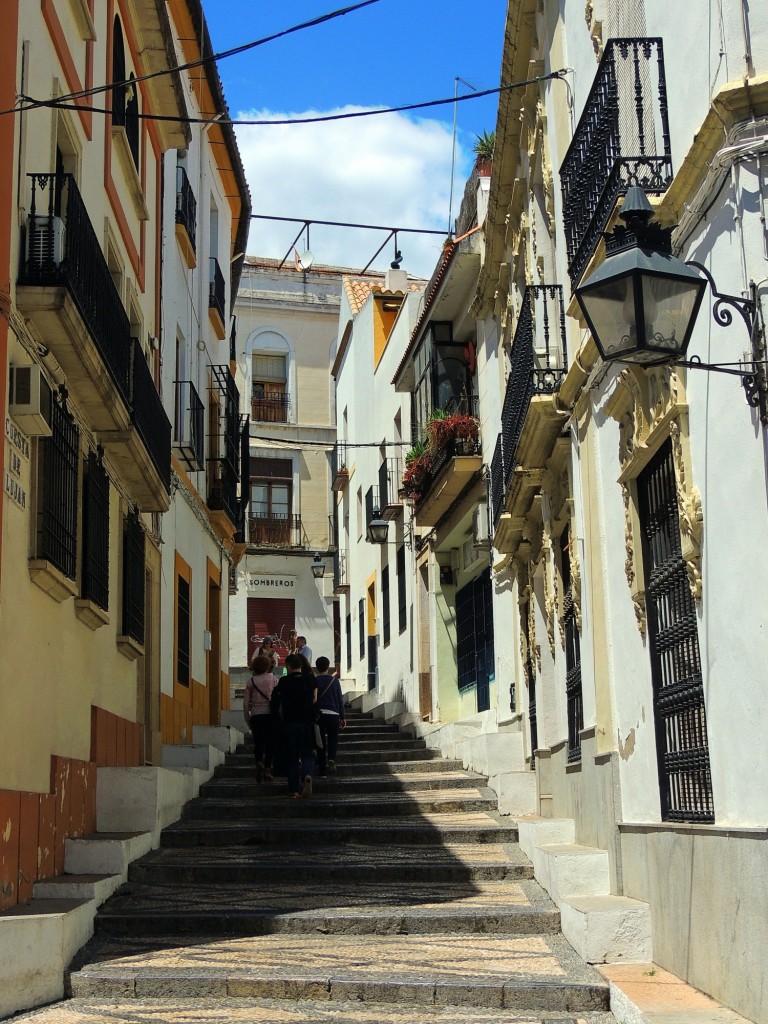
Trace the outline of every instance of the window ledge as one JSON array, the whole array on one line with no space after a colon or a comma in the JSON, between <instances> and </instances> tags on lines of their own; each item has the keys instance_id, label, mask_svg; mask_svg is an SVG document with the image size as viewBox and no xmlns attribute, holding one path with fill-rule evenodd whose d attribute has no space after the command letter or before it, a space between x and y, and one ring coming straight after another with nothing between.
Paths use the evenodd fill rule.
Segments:
<instances>
[{"instance_id":1,"label":"window ledge","mask_svg":"<svg viewBox=\"0 0 768 1024\"><path fill-rule=\"evenodd\" d=\"M112 125L112 138L114 147L118 154L120 161L130 192L137 218L141 221L148 221L150 217L141 183L128 141L125 127Z\"/></svg>"},{"instance_id":2,"label":"window ledge","mask_svg":"<svg viewBox=\"0 0 768 1024\"><path fill-rule=\"evenodd\" d=\"M90 629L95 630L104 625L108 625L110 620L108 612L103 609L90 599L79 598L75 600L75 613L79 619L85 623Z\"/></svg>"},{"instance_id":3,"label":"window ledge","mask_svg":"<svg viewBox=\"0 0 768 1024\"><path fill-rule=\"evenodd\" d=\"M131 661L135 661L144 656L144 646L129 635L118 635L116 641L118 649L122 655Z\"/></svg>"},{"instance_id":4,"label":"window ledge","mask_svg":"<svg viewBox=\"0 0 768 1024\"><path fill-rule=\"evenodd\" d=\"M88 41L96 41L96 31L94 23L92 19L87 0L70 0L70 5L82 39Z\"/></svg>"},{"instance_id":5,"label":"window ledge","mask_svg":"<svg viewBox=\"0 0 768 1024\"><path fill-rule=\"evenodd\" d=\"M45 559L31 559L28 564L31 580L59 604L71 597L76 597L78 590L77 583L66 576L50 562Z\"/></svg>"}]
</instances>

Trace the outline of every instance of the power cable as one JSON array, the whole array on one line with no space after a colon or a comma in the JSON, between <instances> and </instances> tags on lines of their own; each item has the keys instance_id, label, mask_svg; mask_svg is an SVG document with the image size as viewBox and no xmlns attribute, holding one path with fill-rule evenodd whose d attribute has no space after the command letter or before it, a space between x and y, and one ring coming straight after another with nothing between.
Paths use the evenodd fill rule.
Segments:
<instances>
[{"instance_id":1,"label":"power cable","mask_svg":"<svg viewBox=\"0 0 768 1024\"><path fill-rule=\"evenodd\" d=\"M279 126L322 123L430 108L484 97L526 87L554 79L562 79L569 69L562 69L530 79L468 94L386 108L380 108L302 118L268 119L229 119L221 118L216 122L223 126ZM34 101L37 107L71 110L104 114L112 114L112 109L65 102L58 98L45 101ZM185 124L209 124L212 117L185 117L138 112L133 114L137 119ZM4 112L25 112L33 108L23 107Z\"/></svg>"},{"instance_id":2,"label":"power cable","mask_svg":"<svg viewBox=\"0 0 768 1024\"><path fill-rule=\"evenodd\" d=\"M83 98L119 88L123 88L158 77L192 69L233 56L302 30L313 27L381 1L379 0L362 0L356 4L332 12L257 40L171 68L166 68L121 82L115 82L63 95L59 99L63 101ZM27 107L16 107L0 111L0 115L33 109L37 107L45 107L50 105L48 101L36 100L21 95L20 99L30 101ZM91 108L78 107L84 110Z\"/></svg>"}]
</instances>

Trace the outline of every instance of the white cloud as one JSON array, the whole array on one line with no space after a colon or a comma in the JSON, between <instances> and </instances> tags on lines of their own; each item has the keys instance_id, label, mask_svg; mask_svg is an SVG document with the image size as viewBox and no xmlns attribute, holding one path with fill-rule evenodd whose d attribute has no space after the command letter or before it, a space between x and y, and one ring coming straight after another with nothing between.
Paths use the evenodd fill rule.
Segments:
<instances>
[{"instance_id":1,"label":"white cloud","mask_svg":"<svg viewBox=\"0 0 768 1024\"><path fill-rule=\"evenodd\" d=\"M307 125L238 126L237 136L256 214L381 225L388 227L424 227L441 231L441 235L399 234L397 243L403 254L402 268L413 274L429 277L437 261L448 226L452 137L449 126L434 120L411 121L398 113ZM310 227L310 247L318 263L363 269L386 237L386 233L316 226ZM273 221L253 220L247 254L282 259L301 226ZM455 220L463 191L463 170L469 158L459 150L452 216ZM316 111L288 114L250 110L237 117L254 119L317 116ZM394 255L394 246L391 240L372 266L385 270ZM347 107L325 113L341 113L364 108ZM299 251L306 247L304 235L296 242Z\"/></svg>"}]
</instances>

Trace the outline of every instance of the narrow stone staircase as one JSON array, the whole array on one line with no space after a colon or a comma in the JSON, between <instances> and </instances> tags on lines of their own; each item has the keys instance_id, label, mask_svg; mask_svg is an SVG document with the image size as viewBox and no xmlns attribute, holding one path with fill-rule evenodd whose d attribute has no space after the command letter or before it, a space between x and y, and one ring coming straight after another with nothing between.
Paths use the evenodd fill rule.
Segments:
<instances>
[{"instance_id":1,"label":"narrow stone staircase","mask_svg":"<svg viewBox=\"0 0 768 1024\"><path fill-rule=\"evenodd\" d=\"M312 798L289 801L284 783L256 784L250 745L241 745L185 808L182 819L164 830L161 847L132 864L128 882L98 912L95 937L83 948L70 969L71 1000L28 1016L51 1022L177 1021L303 1022L332 1020L338 1024L429 1022L455 1024L576 1019L602 1024L608 1020L608 986L599 974L580 960L559 932L559 913L532 877L532 868L518 847L516 827L495 813L495 798L483 779L379 721L352 712L339 745L338 774L316 781Z\"/></svg>"}]
</instances>

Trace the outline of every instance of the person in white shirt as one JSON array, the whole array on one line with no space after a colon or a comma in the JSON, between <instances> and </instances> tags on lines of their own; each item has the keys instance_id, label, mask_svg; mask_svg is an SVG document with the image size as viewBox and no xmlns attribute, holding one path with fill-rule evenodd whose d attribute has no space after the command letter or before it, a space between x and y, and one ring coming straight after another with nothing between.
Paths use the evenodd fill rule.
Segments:
<instances>
[{"instance_id":1,"label":"person in white shirt","mask_svg":"<svg viewBox=\"0 0 768 1024\"><path fill-rule=\"evenodd\" d=\"M312 664L312 650L308 646L306 637L302 636L298 636L296 641L297 645L297 653L305 657L311 666Z\"/></svg>"}]
</instances>

